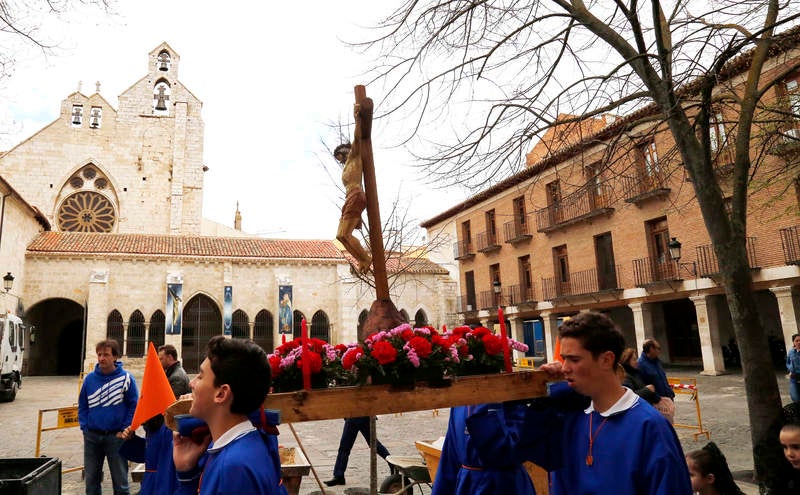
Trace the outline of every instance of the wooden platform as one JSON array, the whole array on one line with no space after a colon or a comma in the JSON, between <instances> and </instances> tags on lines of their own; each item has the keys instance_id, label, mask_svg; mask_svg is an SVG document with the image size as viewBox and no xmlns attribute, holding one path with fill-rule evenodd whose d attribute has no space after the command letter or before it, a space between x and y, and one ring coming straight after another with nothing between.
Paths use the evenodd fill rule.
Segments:
<instances>
[{"instance_id":1,"label":"wooden platform","mask_svg":"<svg viewBox=\"0 0 800 495\"><path fill-rule=\"evenodd\" d=\"M458 377L447 387L429 387L422 382L412 389L397 388L389 385L375 385L331 388L270 394L265 402L265 408L281 410L281 423L286 423L388 414L409 411L439 409L462 405L519 400L544 396L546 391L547 374L540 371L527 370L510 373ZM174 429L173 415L189 412L190 400L177 402L167 410L166 425Z\"/></svg>"}]
</instances>

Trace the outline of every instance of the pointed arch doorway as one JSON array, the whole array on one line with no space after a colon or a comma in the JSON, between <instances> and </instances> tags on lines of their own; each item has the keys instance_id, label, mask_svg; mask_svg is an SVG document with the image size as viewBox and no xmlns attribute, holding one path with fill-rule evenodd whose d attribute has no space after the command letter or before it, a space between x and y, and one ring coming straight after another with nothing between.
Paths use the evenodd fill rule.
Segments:
<instances>
[{"instance_id":1,"label":"pointed arch doorway","mask_svg":"<svg viewBox=\"0 0 800 495\"><path fill-rule=\"evenodd\" d=\"M197 373L201 362L205 357L206 346L209 339L214 336L222 334L222 319L220 310L215 302L205 294L198 294L188 301L183 311L182 340L181 358L184 369L189 373Z\"/></svg>"}]
</instances>

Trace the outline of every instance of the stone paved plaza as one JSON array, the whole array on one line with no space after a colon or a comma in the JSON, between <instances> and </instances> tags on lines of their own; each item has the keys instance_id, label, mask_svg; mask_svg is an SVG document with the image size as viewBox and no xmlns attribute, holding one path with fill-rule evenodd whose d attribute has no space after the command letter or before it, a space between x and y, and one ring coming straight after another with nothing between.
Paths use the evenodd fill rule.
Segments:
<instances>
[{"instance_id":1,"label":"stone paved plaza","mask_svg":"<svg viewBox=\"0 0 800 495\"><path fill-rule=\"evenodd\" d=\"M742 376L739 372L717 377L700 376L696 368L668 369L668 376L697 378L703 425L728 458L732 471L739 473L753 469ZM38 410L70 406L76 403L79 385L77 377L27 377L14 403L0 403L0 458L33 457L35 452ZM434 440L445 433L449 410L439 410L437 416L432 410L380 416L377 424L378 436L393 455L417 455L414 440ZM293 424L294 428L321 481L331 478L343 420L331 420ZM42 433L41 455L61 457L65 469L82 465L82 441L78 427ZM356 487L369 487L369 458L367 444L359 437L352 452L346 477L348 485L325 489L329 494L349 494L361 492ZM677 422L681 424L697 424L695 405L686 395L677 395ZM62 494L77 495L84 492L80 472L63 474ZM685 452L703 446L705 437L694 440L693 429L677 428ZM279 442L286 447L299 445L288 425L281 425ZM310 473L301 483L300 494L309 494L320 489ZM378 483L389 474L387 464L378 458ZM784 375L778 375L784 402L788 402L788 385ZM54 425L56 413L44 413L44 426ZM739 483L747 494L755 494L758 490L752 485ZM111 493L110 480L104 483L104 493ZM136 493L139 485L131 483L132 493Z\"/></svg>"}]
</instances>

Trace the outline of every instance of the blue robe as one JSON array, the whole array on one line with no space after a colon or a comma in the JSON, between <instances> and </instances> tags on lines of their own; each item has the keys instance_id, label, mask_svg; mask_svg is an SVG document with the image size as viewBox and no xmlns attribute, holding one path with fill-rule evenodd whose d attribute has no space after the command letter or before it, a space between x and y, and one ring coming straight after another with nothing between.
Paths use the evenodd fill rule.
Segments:
<instances>
[{"instance_id":1,"label":"blue robe","mask_svg":"<svg viewBox=\"0 0 800 495\"><path fill-rule=\"evenodd\" d=\"M493 404L471 405L451 408L448 428L433 488L432 495L536 495L530 476L522 465L527 453L522 443L521 430L526 414L527 406L518 404Z\"/></svg>"},{"instance_id":2,"label":"blue robe","mask_svg":"<svg viewBox=\"0 0 800 495\"><path fill-rule=\"evenodd\" d=\"M584 411L566 411L549 408L542 410L530 409L525 435L536 435L546 431L548 438L533 453L533 460L551 471L551 495L692 495L688 468L676 433L667 420L651 406L627 388L623 397L602 416L591 407ZM591 455L591 466L587 459L589 452L589 417L594 438Z\"/></svg>"}]
</instances>

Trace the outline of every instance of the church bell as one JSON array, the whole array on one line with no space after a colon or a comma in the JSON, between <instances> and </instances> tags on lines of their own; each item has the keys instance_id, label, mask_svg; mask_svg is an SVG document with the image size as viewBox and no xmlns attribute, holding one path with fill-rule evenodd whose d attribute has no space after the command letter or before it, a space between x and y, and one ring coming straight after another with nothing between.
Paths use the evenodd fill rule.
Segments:
<instances>
[{"instance_id":1,"label":"church bell","mask_svg":"<svg viewBox=\"0 0 800 495\"><path fill-rule=\"evenodd\" d=\"M164 72L168 71L168 64L166 60L162 58L160 61L159 68L160 71L164 71Z\"/></svg>"},{"instance_id":2,"label":"church bell","mask_svg":"<svg viewBox=\"0 0 800 495\"><path fill-rule=\"evenodd\" d=\"M95 129L99 127L99 120L97 116L93 114L90 120L90 128L91 128Z\"/></svg>"},{"instance_id":3,"label":"church bell","mask_svg":"<svg viewBox=\"0 0 800 495\"><path fill-rule=\"evenodd\" d=\"M166 111L167 109L165 99L163 92L161 92L158 96L157 102L155 108L156 110L161 111Z\"/></svg>"}]
</instances>

